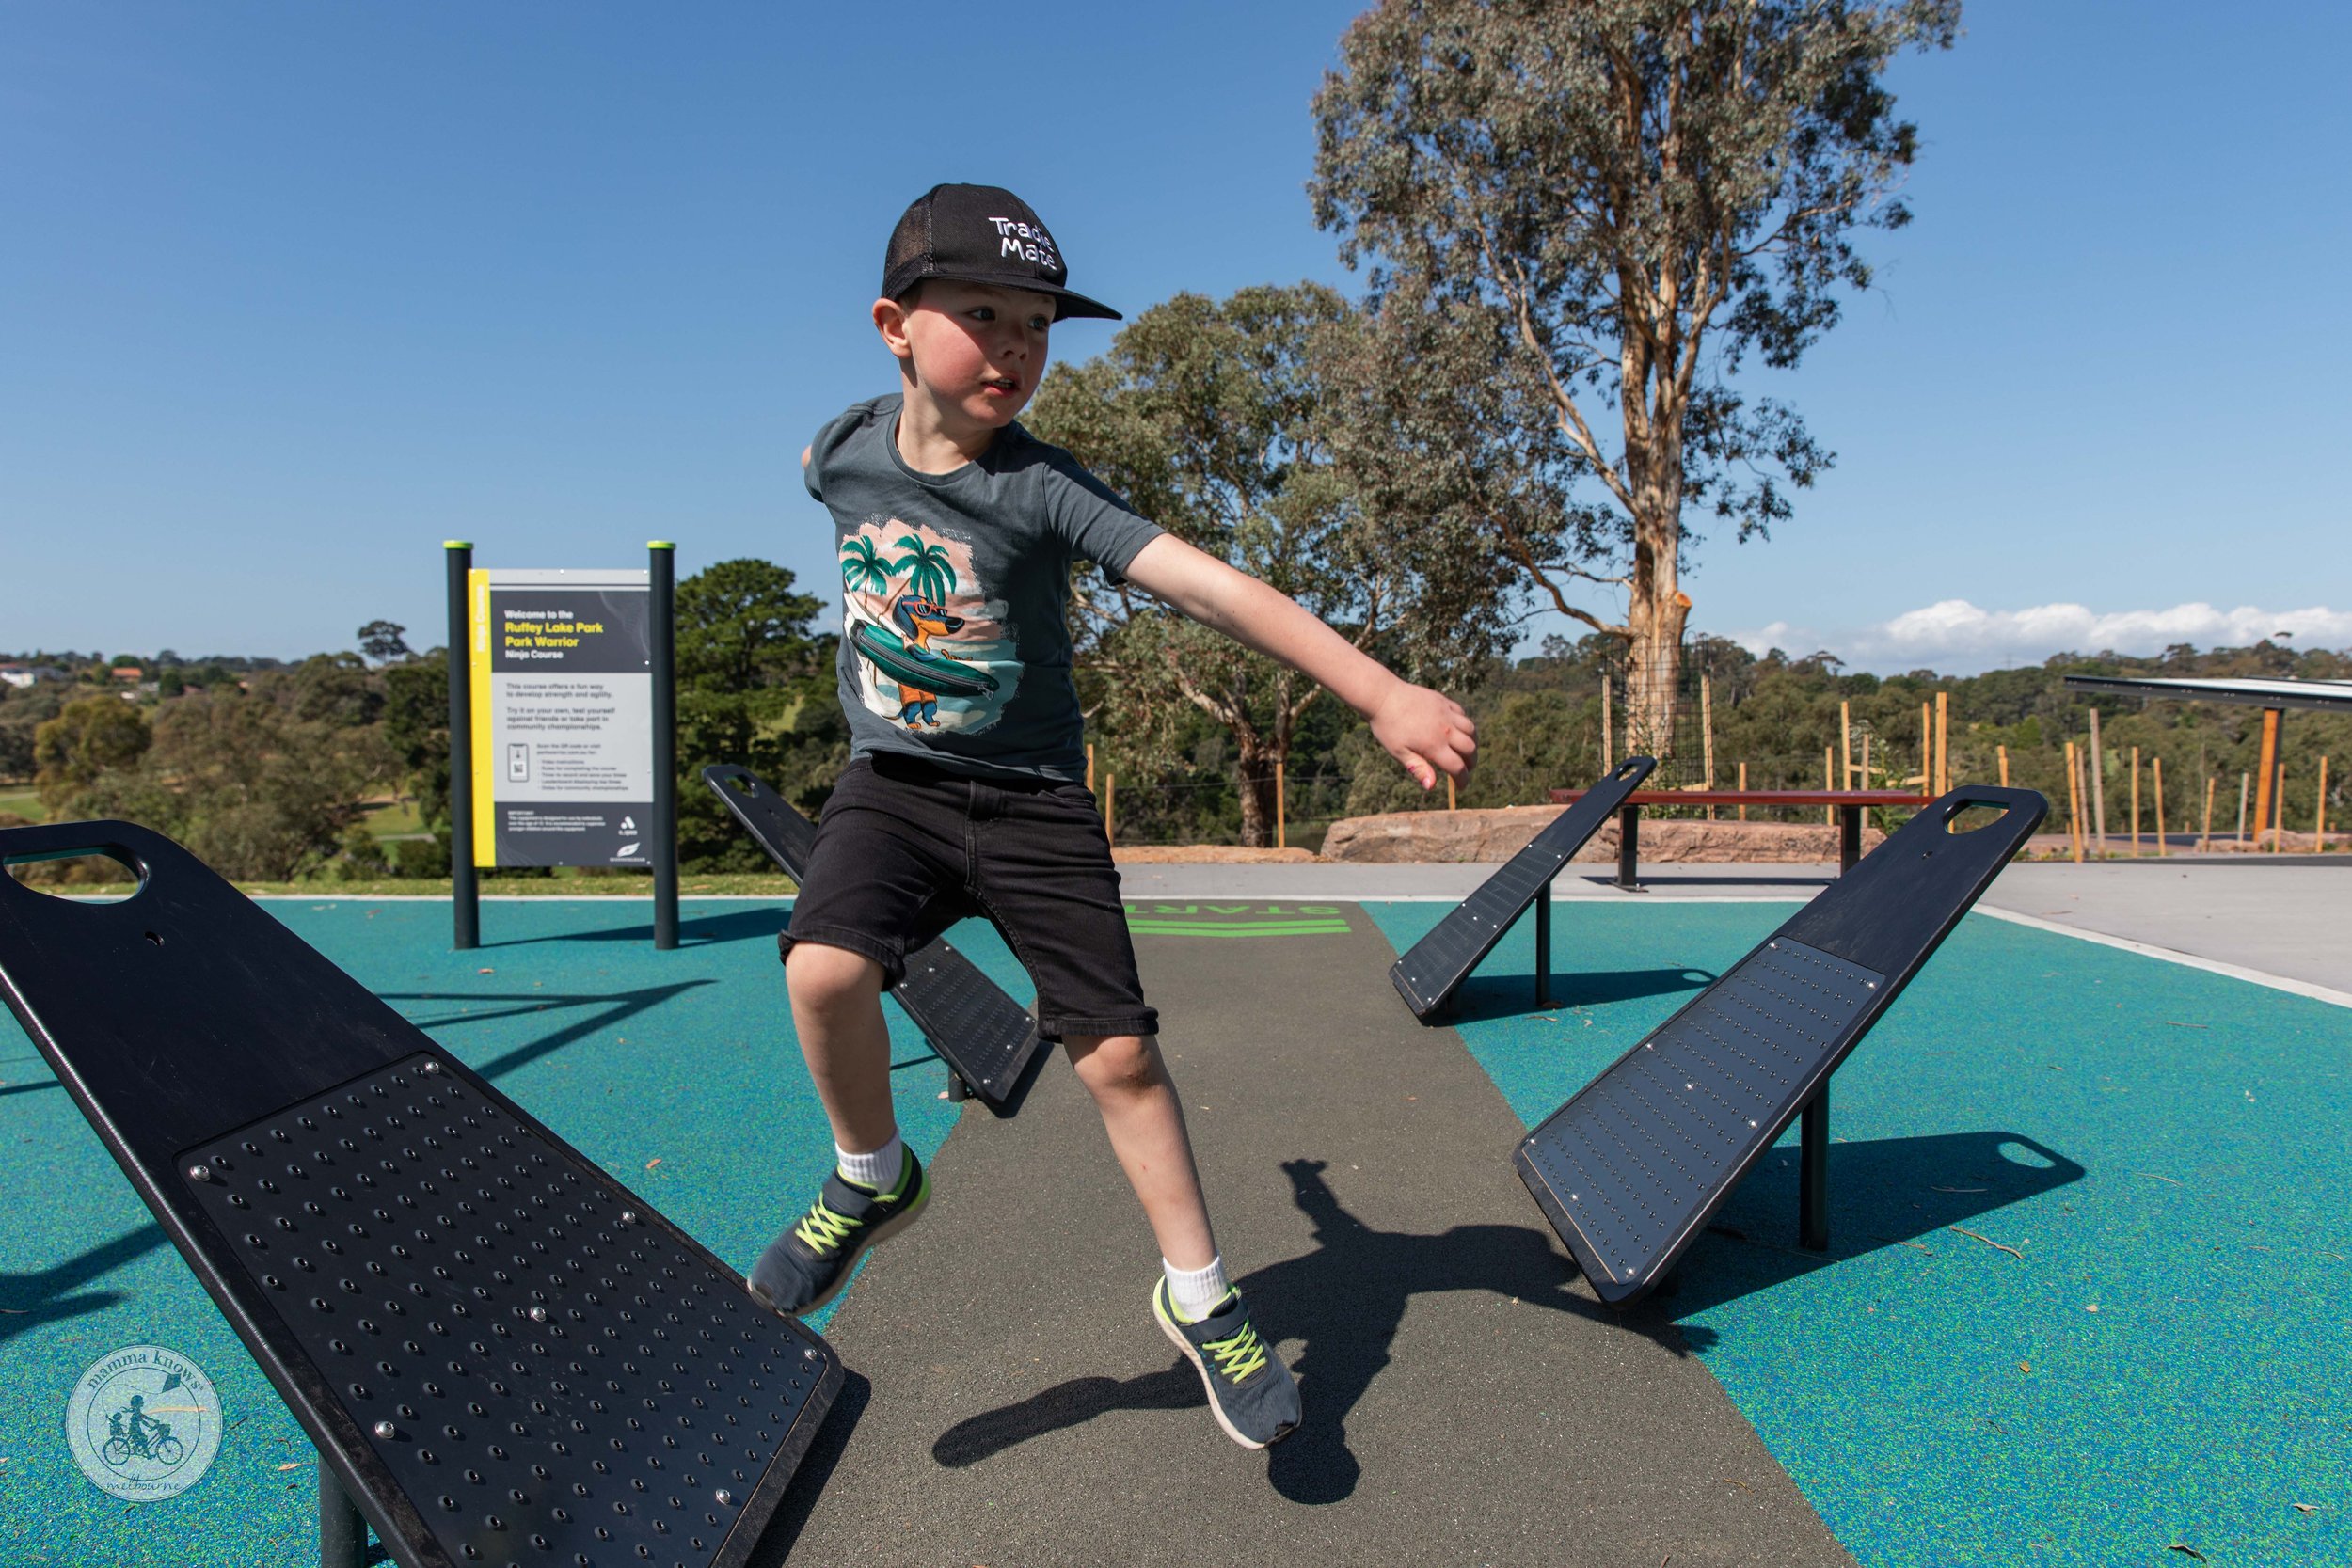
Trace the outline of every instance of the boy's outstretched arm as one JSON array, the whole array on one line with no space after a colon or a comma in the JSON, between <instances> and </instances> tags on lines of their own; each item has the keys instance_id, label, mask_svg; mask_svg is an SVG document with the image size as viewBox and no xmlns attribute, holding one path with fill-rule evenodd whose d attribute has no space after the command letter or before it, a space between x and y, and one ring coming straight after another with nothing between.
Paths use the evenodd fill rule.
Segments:
<instances>
[{"instance_id":1,"label":"boy's outstretched arm","mask_svg":"<svg viewBox=\"0 0 2352 1568\"><path fill-rule=\"evenodd\" d=\"M1341 698L1371 722L1374 735L1425 789L1434 787L1438 772L1457 777L1469 772L1476 752L1474 723L1459 704L1437 691L1408 683L1360 651L1285 594L1171 535L1163 534L1140 550L1125 570L1126 578L1200 624L1298 670Z\"/></svg>"}]
</instances>

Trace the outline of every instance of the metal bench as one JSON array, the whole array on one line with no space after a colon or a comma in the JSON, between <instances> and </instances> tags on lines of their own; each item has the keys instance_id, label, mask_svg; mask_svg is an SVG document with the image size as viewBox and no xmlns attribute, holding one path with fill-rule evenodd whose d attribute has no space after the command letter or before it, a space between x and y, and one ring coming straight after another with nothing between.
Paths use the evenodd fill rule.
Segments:
<instances>
[{"instance_id":1,"label":"metal bench","mask_svg":"<svg viewBox=\"0 0 2352 1568\"><path fill-rule=\"evenodd\" d=\"M1034 1082L1045 1056L1033 1017L943 937L908 956L904 979L889 992L947 1066L949 1101L976 1098L1000 1118L1016 1114ZM711 764L701 772L737 821L787 875L800 881L816 843L817 826L745 768Z\"/></svg>"},{"instance_id":2,"label":"metal bench","mask_svg":"<svg viewBox=\"0 0 2352 1568\"><path fill-rule=\"evenodd\" d=\"M1550 1006L1549 979L1551 942L1550 889L1557 876L1656 766L1651 757L1634 755L1581 797L1392 964L1389 976L1410 1010L1424 1023L1438 1022L1462 984L1532 903L1535 906L1535 1006Z\"/></svg>"},{"instance_id":3,"label":"metal bench","mask_svg":"<svg viewBox=\"0 0 2352 1568\"><path fill-rule=\"evenodd\" d=\"M120 903L69 902L0 875L0 993L320 1451L321 1560L331 1568L358 1568L367 1521L402 1568L740 1564L750 1557L844 1377L820 1337L755 1305L737 1274L174 843L132 823L98 822L0 830L0 863L108 855L136 873L139 890Z\"/></svg>"},{"instance_id":4,"label":"metal bench","mask_svg":"<svg viewBox=\"0 0 2352 1568\"><path fill-rule=\"evenodd\" d=\"M1871 808L1923 807L1934 797L1899 790L1752 790L1687 788L1640 792L1621 800L1616 887L1628 892L1641 891L1638 876L1640 807L1645 806L1836 807L1840 833L1840 873L1851 870L1861 857L1865 814ZM1557 787L1549 792L1552 802L1565 803L1581 800L1585 791Z\"/></svg>"},{"instance_id":5,"label":"metal bench","mask_svg":"<svg viewBox=\"0 0 2352 1568\"><path fill-rule=\"evenodd\" d=\"M1800 1239L1808 1249L1827 1249L1828 1085L1834 1071L2043 819L2048 803L2035 791L1965 785L1934 800L1707 990L1612 1065L1520 1142L1513 1163L1603 1302L1625 1307L1655 1287L1740 1180L1803 1112ZM1971 806L1998 807L2001 816L1970 832L1953 832L1953 820Z\"/></svg>"}]
</instances>

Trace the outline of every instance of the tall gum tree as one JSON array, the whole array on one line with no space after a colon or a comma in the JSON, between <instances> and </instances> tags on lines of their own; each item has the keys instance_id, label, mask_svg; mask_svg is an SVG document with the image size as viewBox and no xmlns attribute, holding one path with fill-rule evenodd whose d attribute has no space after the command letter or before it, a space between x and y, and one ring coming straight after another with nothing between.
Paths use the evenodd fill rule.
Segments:
<instances>
[{"instance_id":1,"label":"tall gum tree","mask_svg":"<svg viewBox=\"0 0 2352 1568\"><path fill-rule=\"evenodd\" d=\"M1386 0L1353 23L1314 104L1320 140L1312 195L1319 223L1339 232L1347 263L1373 262L1371 301L1387 325L1404 459L1420 460L1422 503L1480 513L1486 546L1534 598L1625 644L1629 745L1669 755L1689 598L1679 583L1693 506L1756 536L1790 514L1782 483L1804 487L1831 462L1790 407L1734 392L1725 382L1749 354L1787 369L1839 317L1839 294L1871 281L1853 231L1902 226L1909 213L1892 194L1917 141L1880 78L1899 50L1949 47L1958 34L1960 0L1907 0L1881 5L1702 0ZM1624 593L1625 619L1610 620L1585 601L1594 589ZM1538 416L1543 429L1497 429L1496 404Z\"/></svg>"},{"instance_id":2,"label":"tall gum tree","mask_svg":"<svg viewBox=\"0 0 2352 1568\"><path fill-rule=\"evenodd\" d=\"M1358 645L1420 680L1439 681L1495 651L1492 573L1443 531L1375 515L1362 504L1354 474L1332 454L1362 351L1359 312L1333 289L1311 284L1246 287L1221 302L1184 293L1137 315L1100 357L1056 370L1041 388L1027 424L1037 436L1065 447L1137 511L1192 545L1289 594ZM1082 689L1094 695L1119 745L1166 765L1189 712L1204 714L1232 736L1245 845L1269 846L1275 837L1276 766L1287 760L1301 720L1324 689L1305 675L1195 624L1132 587L1091 574L1075 583L1072 614Z\"/></svg>"}]
</instances>

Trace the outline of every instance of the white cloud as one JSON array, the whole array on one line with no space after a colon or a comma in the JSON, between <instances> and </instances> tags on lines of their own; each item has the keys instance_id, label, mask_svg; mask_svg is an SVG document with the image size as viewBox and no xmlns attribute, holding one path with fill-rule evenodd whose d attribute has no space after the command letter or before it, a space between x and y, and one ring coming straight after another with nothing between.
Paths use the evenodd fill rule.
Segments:
<instances>
[{"instance_id":1,"label":"white cloud","mask_svg":"<svg viewBox=\"0 0 2352 1568\"><path fill-rule=\"evenodd\" d=\"M1859 630L1823 632L1780 621L1734 638L1757 654L1772 645L1797 655L1826 647L1855 668L1890 672L1924 667L1958 673L2008 664L2033 664L2064 651L2154 655L2172 643L2189 643L2197 647L2243 646L2284 631L2297 647L2352 646L2352 612L2319 607L2277 610L2247 606L2225 610L2199 601L2165 608L2100 612L2079 604L2058 603L1992 611L1959 598L1915 609Z\"/></svg>"}]
</instances>

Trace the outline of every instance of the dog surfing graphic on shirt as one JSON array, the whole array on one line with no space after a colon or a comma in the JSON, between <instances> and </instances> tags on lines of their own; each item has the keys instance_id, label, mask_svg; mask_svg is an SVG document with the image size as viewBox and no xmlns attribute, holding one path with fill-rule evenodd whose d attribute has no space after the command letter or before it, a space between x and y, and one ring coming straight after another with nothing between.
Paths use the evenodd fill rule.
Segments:
<instances>
[{"instance_id":1,"label":"dog surfing graphic on shirt","mask_svg":"<svg viewBox=\"0 0 2352 1568\"><path fill-rule=\"evenodd\" d=\"M1021 669L1003 602L988 600L974 570L969 546L924 526L882 518L858 527L841 542L845 635L858 657L860 696L868 709L917 733L939 730L978 734L995 723L1018 684Z\"/></svg>"}]
</instances>

